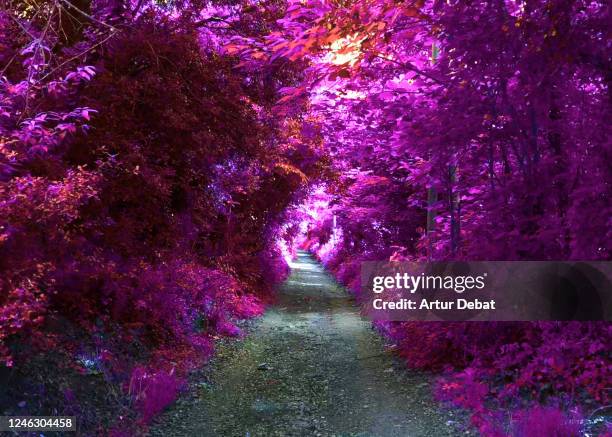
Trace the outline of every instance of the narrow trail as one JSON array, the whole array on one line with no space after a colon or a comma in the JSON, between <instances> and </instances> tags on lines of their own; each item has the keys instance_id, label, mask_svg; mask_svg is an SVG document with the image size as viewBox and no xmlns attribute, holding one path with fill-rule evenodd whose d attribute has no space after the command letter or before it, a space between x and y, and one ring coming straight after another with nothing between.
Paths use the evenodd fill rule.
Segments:
<instances>
[{"instance_id":1,"label":"narrow trail","mask_svg":"<svg viewBox=\"0 0 612 437\"><path fill-rule=\"evenodd\" d=\"M180 400L163 415L151 431L152 436L213 436L228 437L312 436L365 437L446 436L459 435L459 430L447 424L455 423L451 413L440 411L431 397L430 377L407 371L385 350L381 339L371 328L370 322L361 318L358 309L344 291L308 253L300 252L289 277L280 290L279 303L256 321L245 340L222 342L215 358L200 376L203 381L195 383L191 395Z\"/></svg>"}]
</instances>

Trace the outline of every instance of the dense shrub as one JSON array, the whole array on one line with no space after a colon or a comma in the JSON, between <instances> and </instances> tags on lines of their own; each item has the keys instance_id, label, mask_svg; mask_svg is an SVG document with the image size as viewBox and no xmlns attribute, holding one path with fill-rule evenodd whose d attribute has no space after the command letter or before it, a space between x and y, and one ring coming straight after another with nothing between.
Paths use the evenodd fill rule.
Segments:
<instances>
[{"instance_id":1,"label":"dense shrub","mask_svg":"<svg viewBox=\"0 0 612 437\"><path fill-rule=\"evenodd\" d=\"M276 230L282 225L284 211L325 168L325 154L316 138L301 138L302 120L299 109L294 118L273 116L279 88L299 80L299 69L283 64L248 74L236 67L239 61L222 50L214 31L204 31L193 13L202 5L194 3L178 10L168 4L93 1L69 12L63 3L43 3L28 7L10 2L0 9L0 58L3 68L0 80L0 365L22 369L31 355L56 351L61 358L54 365L101 377L123 387L146 424L176 397L185 373L211 356L216 337L241 335L237 320L261 314L264 304L271 301L273 287L288 271L276 246ZM250 13L250 19L266 21L265 13ZM247 19L244 32L258 33Z\"/></svg>"},{"instance_id":2,"label":"dense shrub","mask_svg":"<svg viewBox=\"0 0 612 437\"><path fill-rule=\"evenodd\" d=\"M181 383L173 373L167 373L163 371L158 371L154 373L150 373L145 369L141 367L136 367L133 371L129 383L128 392L134 401L144 423L148 423L168 405L174 401L178 395Z\"/></svg>"}]
</instances>

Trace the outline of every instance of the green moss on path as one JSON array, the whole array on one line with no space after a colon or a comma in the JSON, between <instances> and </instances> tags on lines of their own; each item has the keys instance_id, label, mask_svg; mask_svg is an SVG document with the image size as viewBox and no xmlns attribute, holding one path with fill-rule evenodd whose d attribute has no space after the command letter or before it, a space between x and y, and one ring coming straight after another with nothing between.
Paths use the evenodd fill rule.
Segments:
<instances>
[{"instance_id":1,"label":"green moss on path","mask_svg":"<svg viewBox=\"0 0 612 437\"><path fill-rule=\"evenodd\" d=\"M301 252L290 276L281 288L279 303L253 324L247 337L241 341L228 341L221 344L213 361L199 375L190 394L179 401L165 413L151 431L151 436L226 436L230 437L313 436L373 437L410 436L454 436L460 433L451 414L440 410L431 397L430 376L403 370L390 353L385 351L382 340L371 328L370 322L361 318L358 310L344 291L311 256Z\"/></svg>"}]
</instances>

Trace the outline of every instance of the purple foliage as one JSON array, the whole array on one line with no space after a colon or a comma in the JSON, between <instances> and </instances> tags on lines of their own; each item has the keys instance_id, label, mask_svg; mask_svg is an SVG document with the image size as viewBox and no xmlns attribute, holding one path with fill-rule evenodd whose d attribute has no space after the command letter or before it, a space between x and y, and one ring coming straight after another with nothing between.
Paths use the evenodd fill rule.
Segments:
<instances>
[{"instance_id":1,"label":"purple foliage","mask_svg":"<svg viewBox=\"0 0 612 437\"><path fill-rule=\"evenodd\" d=\"M288 275L287 261L299 246L311 250L352 293L359 293L359 263L369 260L609 260L612 255L612 149L610 141L609 5L602 1L358 1L345 2L241 0L232 5L185 2L76 1L82 8L66 10L66 2L8 2L0 11L0 364L20 367L33 352L59 351L71 364L82 343L108 351L104 366L126 385L145 424L176 398L186 371L211 357L217 337L242 335L236 320L256 316L274 299L273 286ZM399 354L414 368L443 372L437 391L440 399L472 411L474 424L484 435L574 435L576 426L563 412L574 406L609 404L611 324L607 323L379 323L376 328L393 342ZM72 337L57 326L68 326L78 334Z\"/></svg>"},{"instance_id":2,"label":"purple foliage","mask_svg":"<svg viewBox=\"0 0 612 437\"><path fill-rule=\"evenodd\" d=\"M537 406L528 410L520 411L516 414L511 433L511 437L538 437L542 436L557 437L577 437L582 435L581 430L581 422L579 417L569 417L560 410L550 407L543 407Z\"/></svg>"},{"instance_id":3,"label":"purple foliage","mask_svg":"<svg viewBox=\"0 0 612 437\"><path fill-rule=\"evenodd\" d=\"M130 379L128 391L134 402L143 422L147 424L177 398L180 388L185 384L181 380L177 378L173 371L168 372L162 371L151 371L141 366L134 368Z\"/></svg>"}]
</instances>

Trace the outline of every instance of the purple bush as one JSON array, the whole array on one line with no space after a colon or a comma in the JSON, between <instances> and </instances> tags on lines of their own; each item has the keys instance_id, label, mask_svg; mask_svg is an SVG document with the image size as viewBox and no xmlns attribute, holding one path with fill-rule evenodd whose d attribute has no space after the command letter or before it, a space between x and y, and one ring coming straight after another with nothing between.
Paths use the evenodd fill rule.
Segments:
<instances>
[{"instance_id":1,"label":"purple bush","mask_svg":"<svg viewBox=\"0 0 612 437\"><path fill-rule=\"evenodd\" d=\"M512 430L510 434L513 437L538 437L542 436L557 437L578 437L582 435L579 417L570 418L560 410L550 407L543 407L537 406L528 410L520 411L516 414L515 419L512 425Z\"/></svg>"},{"instance_id":2,"label":"purple bush","mask_svg":"<svg viewBox=\"0 0 612 437\"><path fill-rule=\"evenodd\" d=\"M169 372L161 371L151 371L139 366L133 369L129 383L128 392L132 399L143 423L147 424L170 404L175 401L184 382L177 378L173 370Z\"/></svg>"}]
</instances>

